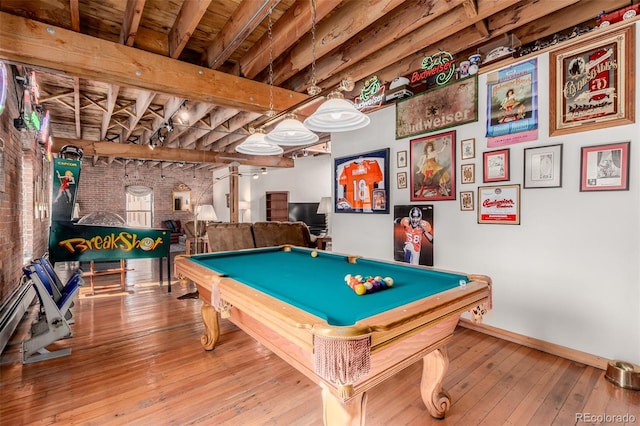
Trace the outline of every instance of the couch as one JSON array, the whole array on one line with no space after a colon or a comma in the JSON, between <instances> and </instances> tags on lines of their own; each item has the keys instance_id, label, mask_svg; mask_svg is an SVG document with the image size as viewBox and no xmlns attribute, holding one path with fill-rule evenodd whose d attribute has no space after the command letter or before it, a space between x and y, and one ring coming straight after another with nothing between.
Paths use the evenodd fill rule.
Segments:
<instances>
[{"instance_id":1,"label":"couch","mask_svg":"<svg viewBox=\"0 0 640 426\"><path fill-rule=\"evenodd\" d=\"M305 247L315 247L315 239L311 234L307 225L303 222L288 222L269 221L265 222L245 223L213 223L208 226L206 232L209 242L209 252L237 250L264 247L277 246L288 244Z\"/></svg>"}]
</instances>

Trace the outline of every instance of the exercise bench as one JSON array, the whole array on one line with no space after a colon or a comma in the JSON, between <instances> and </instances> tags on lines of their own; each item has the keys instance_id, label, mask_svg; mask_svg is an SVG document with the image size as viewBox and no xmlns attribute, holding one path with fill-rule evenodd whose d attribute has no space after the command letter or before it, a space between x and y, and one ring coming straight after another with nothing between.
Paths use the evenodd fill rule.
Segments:
<instances>
[{"instance_id":1,"label":"exercise bench","mask_svg":"<svg viewBox=\"0 0 640 426\"><path fill-rule=\"evenodd\" d=\"M59 340L73 336L69 323L65 318L79 290L78 280L65 286L59 299L55 302L53 288L55 284L41 264L33 262L22 269L24 274L29 278L37 293L40 303L40 309L37 320L31 324L30 339L22 341L22 363L25 364L65 356L71 354L71 347L50 352L46 347Z\"/></svg>"},{"instance_id":2,"label":"exercise bench","mask_svg":"<svg viewBox=\"0 0 640 426\"><path fill-rule=\"evenodd\" d=\"M46 257L42 257L33 261L33 262L41 265L50 278L54 285L51 286L51 292L53 299L57 304L64 294L72 288L76 286L82 286L84 283L83 274L82 270L78 270L71 275L65 283L63 283L59 276L55 271L53 266ZM70 324L74 323L70 309L65 315L65 317ZM73 300L68 308L72 308L74 304Z\"/></svg>"}]
</instances>

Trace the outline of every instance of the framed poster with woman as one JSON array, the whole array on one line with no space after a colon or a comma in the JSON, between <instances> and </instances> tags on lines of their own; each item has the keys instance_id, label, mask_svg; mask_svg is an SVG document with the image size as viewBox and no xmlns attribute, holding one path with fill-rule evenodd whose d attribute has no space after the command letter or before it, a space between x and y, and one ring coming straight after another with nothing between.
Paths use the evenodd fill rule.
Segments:
<instances>
[{"instance_id":1,"label":"framed poster with woman","mask_svg":"<svg viewBox=\"0 0 640 426\"><path fill-rule=\"evenodd\" d=\"M455 130L410 140L411 172L410 176L411 194L411 201L421 201L454 200L456 196L455 179L456 174L455 167L455 156L456 134Z\"/></svg>"}]
</instances>

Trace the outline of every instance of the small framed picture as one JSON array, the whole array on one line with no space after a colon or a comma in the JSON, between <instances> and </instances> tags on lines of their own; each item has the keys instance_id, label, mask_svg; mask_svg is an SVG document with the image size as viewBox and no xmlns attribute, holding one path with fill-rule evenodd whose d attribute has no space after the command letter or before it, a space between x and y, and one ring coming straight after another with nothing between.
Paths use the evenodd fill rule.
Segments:
<instances>
[{"instance_id":1,"label":"small framed picture","mask_svg":"<svg viewBox=\"0 0 640 426\"><path fill-rule=\"evenodd\" d=\"M475 158L475 138L471 138L469 139L465 139L461 141L461 159L464 160L471 159Z\"/></svg>"},{"instance_id":2,"label":"small framed picture","mask_svg":"<svg viewBox=\"0 0 640 426\"><path fill-rule=\"evenodd\" d=\"M491 182L508 181L510 172L509 162L510 160L510 150L507 148L483 153L484 161L484 172L483 179L484 183Z\"/></svg>"},{"instance_id":3,"label":"small framed picture","mask_svg":"<svg viewBox=\"0 0 640 426\"><path fill-rule=\"evenodd\" d=\"M407 187L407 172L400 172L398 173L397 174L397 188L400 189L406 189Z\"/></svg>"},{"instance_id":4,"label":"small framed picture","mask_svg":"<svg viewBox=\"0 0 640 426\"><path fill-rule=\"evenodd\" d=\"M611 144L581 147L581 172L580 191L604 191L629 190L629 150L630 142L624 142Z\"/></svg>"},{"instance_id":5,"label":"small framed picture","mask_svg":"<svg viewBox=\"0 0 640 426\"><path fill-rule=\"evenodd\" d=\"M524 149L524 188L556 188L562 186L562 144L528 148Z\"/></svg>"},{"instance_id":6,"label":"small framed picture","mask_svg":"<svg viewBox=\"0 0 640 426\"><path fill-rule=\"evenodd\" d=\"M404 150L402 151L398 151L397 154L397 168L403 168L407 166L407 152L408 151Z\"/></svg>"},{"instance_id":7,"label":"small framed picture","mask_svg":"<svg viewBox=\"0 0 640 426\"><path fill-rule=\"evenodd\" d=\"M472 191L461 191L460 194L460 210L463 211L473 211L475 210L474 205L474 192Z\"/></svg>"},{"instance_id":8,"label":"small framed picture","mask_svg":"<svg viewBox=\"0 0 640 426\"><path fill-rule=\"evenodd\" d=\"M484 186L478 187L478 224L507 224L520 225L520 184L514 185Z\"/></svg>"},{"instance_id":9,"label":"small framed picture","mask_svg":"<svg viewBox=\"0 0 640 426\"><path fill-rule=\"evenodd\" d=\"M461 182L462 184L466 184L475 183L475 164L462 164L461 167Z\"/></svg>"}]
</instances>

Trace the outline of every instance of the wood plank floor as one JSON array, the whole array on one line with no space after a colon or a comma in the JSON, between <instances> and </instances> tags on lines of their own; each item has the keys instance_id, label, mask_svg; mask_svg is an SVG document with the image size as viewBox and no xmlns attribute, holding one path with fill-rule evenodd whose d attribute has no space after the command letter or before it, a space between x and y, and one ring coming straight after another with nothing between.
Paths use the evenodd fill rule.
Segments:
<instances>
[{"instance_id":1,"label":"wood plank floor","mask_svg":"<svg viewBox=\"0 0 640 426\"><path fill-rule=\"evenodd\" d=\"M96 281L96 295L90 296L86 285L74 307L73 337L55 345L72 348L71 356L25 365L21 364L19 341L26 336L34 312L24 320L0 359L0 425L54 424L77 425L192 425L322 425L320 388L226 320L221 322L221 337L215 351L205 352L199 343L203 327L200 317L200 299L176 299L194 289L182 287L175 280L172 294L158 284L157 260L135 260L127 263L135 270L127 273L127 292L119 290L119 275L99 277ZM640 392L621 389L606 381L603 371L460 327L448 347L450 365L444 384L452 398L452 405L445 420L432 419L423 405L419 390L421 363L417 363L369 392L366 415L367 425L551 425L602 424L606 414L611 424L640 424Z\"/></svg>"}]
</instances>

